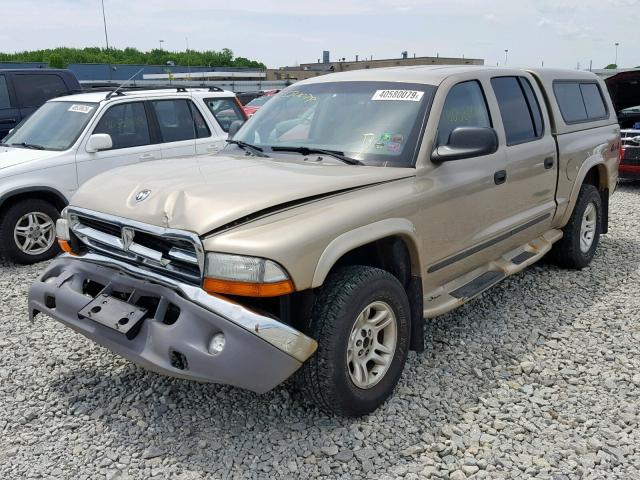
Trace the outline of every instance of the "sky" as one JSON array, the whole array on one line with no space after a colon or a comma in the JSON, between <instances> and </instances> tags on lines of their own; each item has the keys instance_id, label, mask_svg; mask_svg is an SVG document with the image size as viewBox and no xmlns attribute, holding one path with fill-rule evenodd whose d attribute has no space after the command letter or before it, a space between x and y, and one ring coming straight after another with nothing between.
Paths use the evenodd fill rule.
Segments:
<instances>
[{"instance_id":1,"label":"sky","mask_svg":"<svg viewBox=\"0 0 640 480\"><path fill-rule=\"evenodd\" d=\"M640 67L640 0L267 0L244 0L233 2L226 0L104 0L110 46L122 48L129 46L144 50L156 49L162 39L165 50L184 50L187 46L198 50L230 48L236 55L261 61L271 68L302 63L316 62L324 50L331 51L331 59L360 57L397 58L405 49L410 55L482 58L487 65L505 64L505 49L509 66L539 66L579 68L601 68L615 61L617 41L619 67ZM0 51L8 52L65 46L72 47L105 46L100 0L0 0L0 7L4 4L0 34Z\"/></svg>"}]
</instances>

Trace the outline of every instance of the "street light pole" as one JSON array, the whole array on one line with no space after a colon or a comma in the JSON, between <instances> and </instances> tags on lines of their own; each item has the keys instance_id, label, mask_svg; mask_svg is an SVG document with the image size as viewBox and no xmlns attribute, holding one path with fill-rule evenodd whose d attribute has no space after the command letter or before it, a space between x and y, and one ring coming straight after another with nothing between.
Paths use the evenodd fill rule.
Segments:
<instances>
[{"instance_id":1,"label":"street light pole","mask_svg":"<svg viewBox=\"0 0 640 480\"><path fill-rule=\"evenodd\" d=\"M508 51L510 50L506 49L504 50L505 54L505 60L504 64L505 66L507 65L508 57Z\"/></svg>"},{"instance_id":2,"label":"street light pole","mask_svg":"<svg viewBox=\"0 0 640 480\"><path fill-rule=\"evenodd\" d=\"M618 50L619 42L615 42L615 60L614 64L616 65L616 68L619 68L617 67L618 61Z\"/></svg>"}]
</instances>

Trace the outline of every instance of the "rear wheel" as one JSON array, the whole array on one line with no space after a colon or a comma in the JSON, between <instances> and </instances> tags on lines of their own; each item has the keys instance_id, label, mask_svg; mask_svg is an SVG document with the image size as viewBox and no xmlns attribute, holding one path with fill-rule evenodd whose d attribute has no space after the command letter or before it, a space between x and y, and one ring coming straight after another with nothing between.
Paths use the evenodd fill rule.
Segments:
<instances>
[{"instance_id":1,"label":"rear wheel","mask_svg":"<svg viewBox=\"0 0 640 480\"><path fill-rule=\"evenodd\" d=\"M318 349L302 368L298 380L308 399L327 412L347 416L360 416L371 412L381 405L393 391L402 373L409 347L410 325L410 309L406 293L398 280L386 271L366 266L348 266L333 272L323 286L313 309L310 335L318 341Z\"/></svg>"},{"instance_id":2,"label":"rear wheel","mask_svg":"<svg viewBox=\"0 0 640 480\"><path fill-rule=\"evenodd\" d=\"M56 241L55 228L55 223L59 215L58 211L51 203L38 199L26 199L13 204L4 211L0 219L0 255L7 260L20 264L29 264L46 260L55 256L59 251Z\"/></svg>"},{"instance_id":3,"label":"rear wheel","mask_svg":"<svg viewBox=\"0 0 640 480\"><path fill-rule=\"evenodd\" d=\"M563 229L564 237L553 246L553 259L559 265L566 268L581 269L589 265L595 253L600 237L602 217L602 201L598 190L594 185L584 184L581 188L574 209L568 223Z\"/></svg>"}]
</instances>

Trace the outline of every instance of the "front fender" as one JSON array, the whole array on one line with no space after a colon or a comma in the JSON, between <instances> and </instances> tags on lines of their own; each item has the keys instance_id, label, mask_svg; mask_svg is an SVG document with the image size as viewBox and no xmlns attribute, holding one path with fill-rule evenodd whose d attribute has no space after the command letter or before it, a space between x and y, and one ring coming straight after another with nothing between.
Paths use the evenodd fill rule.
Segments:
<instances>
[{"instance_id":1,"label":"front fender","mask_svg":"<svg viewBox=\"0 0 640 480\"><path fill-rule=\"evenodd\" d=\"M330 242L324 250L319 259L313 277L312 284L313 288L321 286L324 282L330 270L343 255L360 246L391 236L398 236L404 239L410 252L412 267L412 271L419 271L420 267L418 241L416 234L416 229L412 222L403 218L392 218L379 221L351 230L340 235Z\"/></svg>"}]
</instances>

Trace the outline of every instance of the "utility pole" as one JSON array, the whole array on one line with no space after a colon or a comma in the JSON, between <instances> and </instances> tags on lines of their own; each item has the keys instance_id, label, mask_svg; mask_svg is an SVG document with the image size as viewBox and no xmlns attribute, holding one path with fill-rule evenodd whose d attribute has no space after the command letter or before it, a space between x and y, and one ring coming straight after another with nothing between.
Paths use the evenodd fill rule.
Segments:
<instances>
[{"instance_id":1,"label":"utility pole","mask_svg":"<svg viewBox=\"0 0 640 480\"><path fill-rule=\"evenodd\" d=\"M101 0L104 30L105 38L106 45L107 55L109 55L109 45L107 28L105 11L104 4L104 0ZM109 79L111 82L112 78L112 68L110 58L109 56L108 71L109 69Z\"/></svg>"},{"instance_id":2,"label":"utility pole","mask_svg":"<svg viewBox=\"0 0 640 480\"><path fill-rule=\"evenodd\" d=\"M509 50L507 49L504 50L505 54L505 60L504 65L506 66L508 62L508 54Z\"/></svg>"},{"instance_id":3,"label":"utility pole","mask_svg":"<svg viewBox=\"0 0 640 480\"><path fill-rule=\"evenodd\" d=\"M109 45L107 28L105 12L104 4L104 0L101 0L102 8L103 21L105 38L106 45L106 49L109 50Z\"/></svg>"},{"instance_id":4,"label":"utility pole","mask_svg":"<svg viewBox=\"0 0 640 480\"><path fill-rule=\"evenodd\" d=\"M616 68L619 68L617 67L618 61L618 50L619 42L615 42L615 60L614 64L616 65Z\"/></svg>"},{"instance_id":5,"label":"utility pole","mask_svg":"<svg viewBox=\"0 0 640 480\"><path fill-rule=\"evenodd\" d=\"M159 40L160 48L160 50L163 50L163 46L164 40Z\"/></svg>"}]
</instances>

